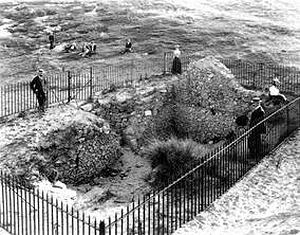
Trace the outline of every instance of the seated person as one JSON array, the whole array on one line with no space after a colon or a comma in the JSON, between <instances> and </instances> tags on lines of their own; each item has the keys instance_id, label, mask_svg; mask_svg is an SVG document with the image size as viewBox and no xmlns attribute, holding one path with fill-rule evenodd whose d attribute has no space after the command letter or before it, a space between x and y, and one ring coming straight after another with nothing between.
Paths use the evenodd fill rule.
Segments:
<instances>
[{"instance_id":1,"label":"seated person","mask_svg":"<svg viewBox=\"0 0 300 235\"><path fill-rule=\"evenodd\" d=\"M70 44L65 45L64 50L64 51L68 53L69 52L78 50L77 49L77 47L76 42L73 42Z\"/></svg>"},{"instance_id":2,"label":"seated person","mask_svg":"<svg viewBox=\"0 0 300 235\"><path fill-rule=\"evenodd\" d=\"M90 52L90 56L91 55L96 53L96 45L93 40L89 45Z\"/></svg>"},{"instance_id":3,"label":"seated person","mask_svg":"<svg viewBox=\"0 0 300 235\"><path fill-rule=\"evenodd\" d=\"M132 53L133 52L132 43L130 39L127 39L125 46L125 50L124 53Z\"/></svg>"},{"instance_id":4,"label":"seated person","mask_svg":"<svg viewBox=\"0 0 300 235\"><path fill-rule=\"evenodd\" d=\"M269 89L269 100L271 100L272 101L274 105L280 105L278 104L283 103L287 101L287 98L282 94L280 92L277 86L278 86L279 83L280 85L280 80L279 82L278 78L274 78L272 84L272 85Z\"/></svg>"},{"instance_id":5,"label":"seated person","mask_svg":"<svg viewBox=\"0 0 300 235\"><path fill-rule=\"evenodd\" d=\"M90 47L88 43L84 43L82 49L82 51L81 56L84 57L85 57L85 56L90 54Z\"/></svg>"}]
</instances>

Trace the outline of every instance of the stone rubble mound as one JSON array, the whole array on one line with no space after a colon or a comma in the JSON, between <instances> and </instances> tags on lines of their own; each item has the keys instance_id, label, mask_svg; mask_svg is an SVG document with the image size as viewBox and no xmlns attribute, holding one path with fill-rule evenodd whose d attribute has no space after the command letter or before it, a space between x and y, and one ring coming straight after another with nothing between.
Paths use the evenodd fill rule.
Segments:
<instances>
[{"instance_id":1,"label":"stone rubble mound","mask_svg":"<svg viewBox=\"0 0 300 235\"><path fill-rule=\"evenodd\" d=\"M87 119L83 116L81 119L78 115L68 125L61 129L56 130L49 133L40 141L38 147L44 158L40 166L39 172L47 177L51 181L60 180L65 183L79 184L81 183L88 182L98 176L108 168L112 166L119 158L121 154L118 135L112 132L108 124L103 120L99 118Z\"/></svg>"}]
</instances>

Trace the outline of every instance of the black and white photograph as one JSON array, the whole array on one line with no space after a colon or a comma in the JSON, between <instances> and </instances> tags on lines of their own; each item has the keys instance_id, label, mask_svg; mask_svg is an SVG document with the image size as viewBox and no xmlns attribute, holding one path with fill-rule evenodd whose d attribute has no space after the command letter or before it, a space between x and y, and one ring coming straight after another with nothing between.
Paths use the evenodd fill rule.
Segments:
<instances>
[{"instance_id":1,"label":"black and white photograph","mask_svg":"<svg viewBox=\"0 0 300 235\"><path fill-rule=\"evenodd\" d=\"M300 235L300 0L0 0L0 235L255 235Z\"/></svg>"}]
</instances>

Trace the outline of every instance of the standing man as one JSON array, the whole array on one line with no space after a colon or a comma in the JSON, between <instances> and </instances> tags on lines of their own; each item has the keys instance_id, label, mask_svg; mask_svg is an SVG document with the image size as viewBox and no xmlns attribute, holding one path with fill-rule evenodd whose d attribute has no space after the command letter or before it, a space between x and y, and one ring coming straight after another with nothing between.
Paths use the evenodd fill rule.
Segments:
<instances>
[{"instance_id":1,"label":"standing man","mask_svg":"<svg viewBox=\"0 0 300 235\"><path fill-rule=\"evenodd\" d=\"M50 46L50 50L52 50L55 46L55 38L54 33L55 32L51 31L49 37Z\"/></svg>"},{"instance_id":2,"label":"standing man","mask_svg":"<svg viewBox=\"0 0 300 235\"><path fill-rule=\"evenodd\" d=\"M261 105L261 101L259 97L255 97L252 102L255 108L254 109L251 114L249 126L251 128L255 126L257 127L253 129L249 135L248 142L248 146L250 153L250 158L254 159L261 158L260 154L262 153L262 144L261 135L266 133L266 128L265 123L263 123L258 126L256 125L261 121L263 120L265 116L265 112L262 106Z\"/></svg>"},{"instance_id":3,"label":"standing man","mask_svg":"<svg viewBox=\"0 0 300 235\"><path fill-rule=\"evenodd\" d=\"M181 51L179 49L179 45L177 45L176 44L175 49L173 52L173 59L172 70L172 74L181 74L182 72L181 60L180 59Z\"/></svg>"},{"instance_id":4,"label":"standing man","mask_svg":"<svg viewBox=\"0 0 300 235\"><path fill-rule=\"evenodd\" d=\"M36 95L39 105L39 111L44 112L46 99L46 95L44 90L46 85L46 80L43 78L44 72L42 69L39 69L36 76L33 79L30 83L30 87Z\"/></svg>"}]
</instances>

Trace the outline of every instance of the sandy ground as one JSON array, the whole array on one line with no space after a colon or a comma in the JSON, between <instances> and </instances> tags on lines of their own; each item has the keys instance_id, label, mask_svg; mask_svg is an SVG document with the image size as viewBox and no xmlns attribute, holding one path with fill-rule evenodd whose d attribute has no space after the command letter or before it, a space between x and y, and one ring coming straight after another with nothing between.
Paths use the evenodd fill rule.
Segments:
<instances>
[{"instance_id":1,"label":"sandy ground","mask_svg":"<svg viewBox=\"0 0 300 235\"><path fill-rule=\"evenodd\" d=\"M0 235L9 235L9 233L3 229L1 227L0 229Z\"/></svg>"},{"instance_id":2,"label":"sandy ground","mask_svg":"<svg viewBox=\"0 0 300 235\"><path fill-rule=\"evenodd\" d=\"M259 235L264 234L300 234L300 129L296 134L288 139L275 153L266 158L243 179L234 186L211 206L208 210L201 213L193 220L174 233L177 235L185 234L192 235L200 234L213 235L233 235L237 234L242 235L255 234Z\"/></svg>"}]
</instances>

